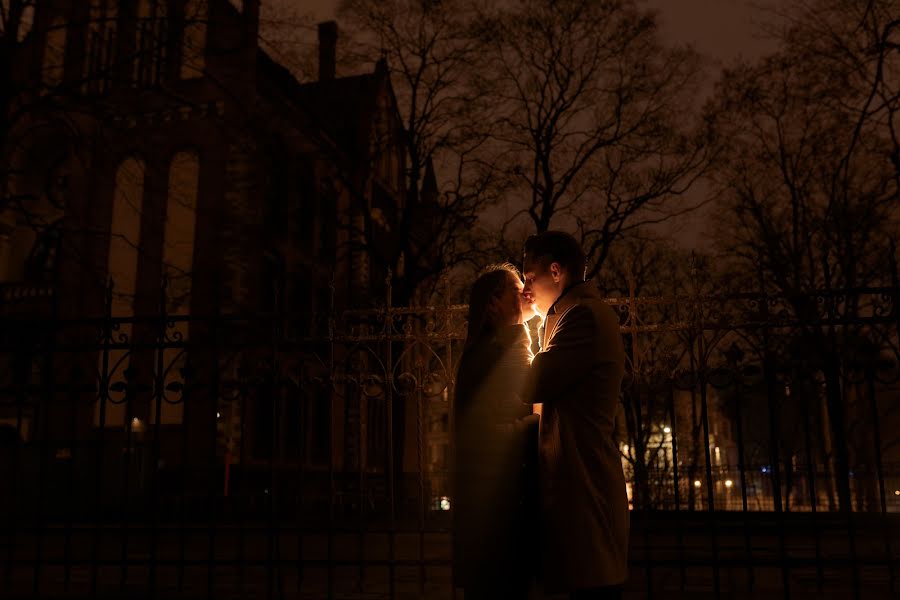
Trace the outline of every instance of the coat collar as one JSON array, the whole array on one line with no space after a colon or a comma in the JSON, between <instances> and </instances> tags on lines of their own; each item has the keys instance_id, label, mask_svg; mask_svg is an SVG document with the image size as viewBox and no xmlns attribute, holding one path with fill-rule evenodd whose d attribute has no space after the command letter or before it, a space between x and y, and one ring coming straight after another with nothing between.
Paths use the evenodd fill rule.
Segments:
<instances>
[{"instance_id":1,"label":"coat collar","mask_svg":"<svg viewBox=\"0 0 900 600\"><path fill-rule=\"evenodd\" d=\"M540 330L540 345L542 349L546 348L549 341L553 336L560 319L572 307L587 299L601 298L599 290L588 281L582 281L567 287L550 308Z\"/></svg>"},{"instance_id":2,"label":"coat collar","mask_svg":"<svg viewBox=\"0 0 900 600\"><path fill-rule=\"evenodd\" d=\"M591 281L581 281L573 284L564 289L557 299L548 310L547 314L548 316L562 313L585 298L600 297L599 291L594 286L590 285Z\"/></svg>"}]
</instances>

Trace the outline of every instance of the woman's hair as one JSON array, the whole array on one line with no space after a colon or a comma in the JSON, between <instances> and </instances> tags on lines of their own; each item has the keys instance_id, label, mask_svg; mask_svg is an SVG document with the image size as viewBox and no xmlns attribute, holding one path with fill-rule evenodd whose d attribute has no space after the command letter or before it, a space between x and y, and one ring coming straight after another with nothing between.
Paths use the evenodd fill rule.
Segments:
<instances>
[{"instance_id":1,"label":"woman's hair","mask_svg":"<svg viewBox=\"0 0 900 600\"><path fill-rule=\"evenodd\" d=\"M512 275L518 279L521 279L518 269L510 263L491 264L483 270L472 286L469 297L468 326L465 347L469 347L493 329L493 325L490 321L488 314L488 309L492 299L504 293L510 283L508 276Z\"/></svg>"}]
</instances>

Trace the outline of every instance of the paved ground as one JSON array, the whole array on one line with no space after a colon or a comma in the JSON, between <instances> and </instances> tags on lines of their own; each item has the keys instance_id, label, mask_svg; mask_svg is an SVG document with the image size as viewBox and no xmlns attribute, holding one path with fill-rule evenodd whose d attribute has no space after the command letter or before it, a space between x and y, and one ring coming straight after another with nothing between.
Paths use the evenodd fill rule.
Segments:
<instances>
[{"instance_id":1,"label":"paved ground","mask_svg":"<svg viewBox=\"0 0 900 600\"><path fill-rule=\"evenodd\" d=\"M86 525L43 528L39 532L7 528L0 536L0 598L34 597L49 598L291 598L381 599L394 598L454 599L450 564L450 535L446 532L364 532L320 533L281 531L273 534L265 524L227 525L159 528ZM834 516L788 516L783 529L772 515L731 515L671 514L635 518L632 535L632 568L626 598L715 598L716 573L722 598L853 598L856 576L861 598L891 598L891 569L900 566L897 522L858 516L853 523L852 545L847 520ZM891 542L892 561L888 560L886 542Z\"/></svg>"}]
</instances>

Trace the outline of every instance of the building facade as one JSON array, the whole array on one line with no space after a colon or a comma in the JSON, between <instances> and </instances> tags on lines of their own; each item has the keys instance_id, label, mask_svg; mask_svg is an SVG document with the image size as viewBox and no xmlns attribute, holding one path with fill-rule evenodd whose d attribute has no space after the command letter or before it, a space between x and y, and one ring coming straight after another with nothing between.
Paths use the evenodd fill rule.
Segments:
<instances>
[{"instance_id":1,"label":"building facade","mask_svg":"<svg viewBox=\"0 0 900 600\"><path fill-rule=\"evenodd\" d=\"M46 438L71 439L72 421L81 438L102 430L126 437L154 428L162 436L186 437L189 446L162 458L169 462L189 462L214 444L222 461L270 460L273 453L326 465L344 443L330 434L297 441L290 425L273 440L268 434L292 416L273 412L271 398L226 411L212 394L185 402L164 402L151 390L185 380L184 370L245 370L257 359L249 352L225 365L209 354L168 347L160 356L139 346L157 334L139 318L160 314L173 321L171 335L188 345L209 346L216 331L195 321L202 316L291 314L289 337L327 336L325 315L383 297L384 278L368 258L371 243L392 245L391 211L402 210L405 198L403 130L385 63L379 61L368 74L340 78L335 71L336 24L320 25L320 73L317 81L303 84L258 46L260 2L216 0L52 1L39 3L22 32L12 64L15 89L3 140L4 201L0 207L0 312L29 319L120 318L115 335L121 341L85 360L102 375L93 410L75 410L70 418L53 419ZM23 381L40 375L28 351L16 352L4 371ZM34 434L33 410L17 416L0 413L0 420L26 437ZM334 403L327 399L311 403L327 414L307 414L307 423L328 422ZM240 331L241 342L253 343L253 327ZM206 424L219 421L215 435ZM114 381L126 382L117 393Z\"/></svg>"}]
</instances>

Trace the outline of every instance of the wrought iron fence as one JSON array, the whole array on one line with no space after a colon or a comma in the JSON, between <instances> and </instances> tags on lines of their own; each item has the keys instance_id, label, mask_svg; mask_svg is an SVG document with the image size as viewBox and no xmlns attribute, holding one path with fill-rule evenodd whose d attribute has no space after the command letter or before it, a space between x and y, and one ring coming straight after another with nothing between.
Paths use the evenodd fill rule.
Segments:
<instances>
[{"instance_id":1,"label":"wrought iron fence","mask_svg":"<svg viewBox=\"0 0 900 600\"><path fill-rule=\"evenodd\" d=\"M453 495L449 485L454 374L465 331L465 306L393 307L389 288L381 308L297 314L284 310L263 314L113 316L77 319L4 317L0 323L0 503L3 516L3 596L94 596L114 594L311 597L366 595L448 597L453 593L449 547ZM897 544L893 539L900 511L900 395L898 355L900 287L821 291L792 299L762 293L608 298L619 313L628 359L617 432L633 510L630 590L640 597L704 591L716 594L845 590L847 594L894 593ZM7 307L31 296L3 293Z\"/></svg>"}]
</instances>

